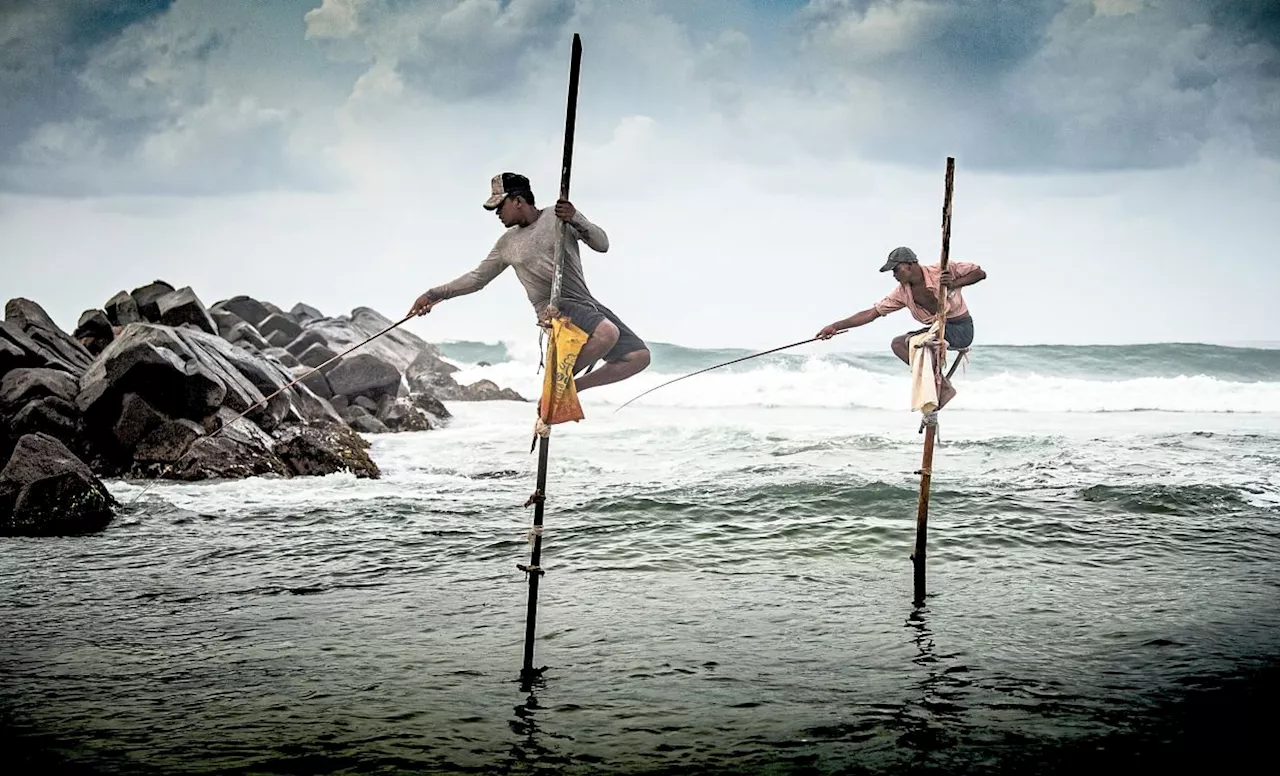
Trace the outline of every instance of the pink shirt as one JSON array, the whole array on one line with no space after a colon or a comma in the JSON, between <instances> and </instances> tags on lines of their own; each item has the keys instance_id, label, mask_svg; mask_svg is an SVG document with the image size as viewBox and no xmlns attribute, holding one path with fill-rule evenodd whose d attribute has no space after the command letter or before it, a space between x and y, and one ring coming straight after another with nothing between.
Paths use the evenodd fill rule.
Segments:
<instances>
[{"instance_id":1,"label":"pink shirt","mask_svg":"<svg viewBox=\"0 0 1280 776\"><path fill-rule=\"evenodd\" d=\"M929 325L935 321L935 314L922 309L916 304L908 285L900 283L892 292L873 306L882 316L906 307L918 322ZM966 315L968 311L960 289L950 289L947 299L947 321ZM932 265L921 265L926 286L936 298L941 270L940 263ZM953 276L962 276L980 267L975 263L949 260L948 265Z\"/></svg>"}]
</instances>

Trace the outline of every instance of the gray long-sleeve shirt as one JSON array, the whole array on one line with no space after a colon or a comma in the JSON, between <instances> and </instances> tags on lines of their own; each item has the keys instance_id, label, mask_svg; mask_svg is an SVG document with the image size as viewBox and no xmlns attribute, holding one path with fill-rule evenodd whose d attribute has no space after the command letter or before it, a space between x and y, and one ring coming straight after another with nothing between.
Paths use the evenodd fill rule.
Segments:
<instances>
[{"instance_id":1,"label":"gray long-sleeve shirt","mask_svg":"<svg viewBox=\"0 0 1280 776\"><path fill-rule=\"evenodd\" d=\"M513 267L536 312L541 313L550 300L551 287L555 268L555 229L558 224L567 223L564 242L565 254L561 291L562 299L590 303L595 302L585 282L578 247L579 240L597 252L607 252L609 245L606 233L583 216L580 210L567 222L561 222L555 215L553 207L540 210L541 215L529 226L513 226L501 235L488 255L477 267L452 281L428 290L429 297L437 301L473 293L483 288L509 266Z\"/></svg>"}]
</instances>

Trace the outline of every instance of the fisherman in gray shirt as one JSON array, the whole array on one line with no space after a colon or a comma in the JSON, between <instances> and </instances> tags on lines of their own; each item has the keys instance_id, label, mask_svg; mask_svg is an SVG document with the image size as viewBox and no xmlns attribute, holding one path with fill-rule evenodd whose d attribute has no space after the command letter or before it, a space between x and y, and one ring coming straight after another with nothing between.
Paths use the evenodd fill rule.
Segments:
<instances>
[{"instance_id":1,"label":"fisherman in gray shirt","mask_svg":"<svg viewBox=\"0 0 1280 776\"><path fill-rule=\"evenodd\" d=\"M576 390L617 382L637 374L650 364L650 353L645 343L611 311L593 297L584 278L578 247L579 240L600 254L609 250L608 236L600 227L587 220L568 200L557 200L553 219L548 213L552 208L538 209L527 177L506 171L492 178L492 195L482 207L494 211L507 230L498 239L487 257L474 269L448 283L426 291L414 302L409 314L426 315L438 302L479 291L511 265L541 321L545 321L555 267L556 218L567 224L564 242L565 256L558 309L590 336L575 362L578 373L602 358L606 365L575 379Z\"/></svg>"}]
</instances>

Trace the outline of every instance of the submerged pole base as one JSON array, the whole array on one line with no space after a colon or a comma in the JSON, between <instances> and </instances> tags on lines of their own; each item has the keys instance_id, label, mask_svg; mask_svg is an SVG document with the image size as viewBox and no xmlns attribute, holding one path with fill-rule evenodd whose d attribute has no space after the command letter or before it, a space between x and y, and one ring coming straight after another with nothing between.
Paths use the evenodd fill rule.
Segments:
<instances>
[{"instance_id":1,"label":"submerged pole base","mask_svg":"<svg viewBox=\"0 0 1280 776\"><path fill-rule=\"evenodd\" d=\"M548 667L544 666L539 668L522 668L520 675L520 683L521 691L526 692L532 690L535 686L540 687L544 686L544 673Z\"/></svg>"},{"instance_id":2,"label":"submerged pole base","mask_svg":"<svg viewBox=\"0 0 1280 776\"><path fill-rule=\"evenodd\" d=\"M925 558L913 552L910 557L913 564L914 576L913 606L923 606L927 595L926 588L926 569Z\"/></svg>"}]
</instances>

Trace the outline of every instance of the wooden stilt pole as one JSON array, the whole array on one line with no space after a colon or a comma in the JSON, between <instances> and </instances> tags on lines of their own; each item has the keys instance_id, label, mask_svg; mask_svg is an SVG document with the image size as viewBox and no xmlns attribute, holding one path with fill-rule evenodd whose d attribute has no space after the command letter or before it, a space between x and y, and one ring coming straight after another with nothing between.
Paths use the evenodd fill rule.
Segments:
<instances>
[{"instance_id":1,"label":"wooden stilt pole","mask_svg":"<svg viewBox=\"0 0 1280 776\"><path fill-rule=\"evenodd\" d=\"M523 662L521 676L526 682L537 674L533 667L534 642L536 631L538 591L540 577L544 573L540 567L542 543L541 529L543 522L549 448L549 437L540 437L537 480L534 498L535 509L533 523L533 545L529 566L524 568L527 574L529 587L528 592Z\"/></svg>"},{"instance_id":2,"label":"wooden stilt pole","mask_svg":"<svg viewBox=\"0 0 1280 776\"><path fill-rule=\"evenodd\" d=\"M917 473L921 476L916 525L917 530L915 546L911 557L914 568L914 602L916 606L923 606L927 593L926 572L928 512L934 448L937 425L935 420L926 424L923 456L921 469ZM954 157L947 157L942 224L941 270L945 271L948 266L951 217L951 207L954 176ZM940 284L938 295L938 347L934 359L934 377L937 390L941 392L943 363L945 359L945 348L944 344L947 294L947 286Z\"/></svg>"},{"instance_id":3,"label":"wooden stilt pole","mask_svg":"<svg viewBox=\"0 0 1280 776\"><path fill-rule=\"evenodd\" d=\"M530 565L518 567L526 572L529 584L523 661L521 677L526 684L541 671L533 669L534 643L536 629L539 582L543 572L541 568L542 535L549 450L549 435L539 436L539 459L536 489L529 502L535 505L532 534L533 542ZM573 36L559 198L568 200L569 194L579 75L582 49L579 34ZM549 304L553 315L559 301L563 270L563 241L565 224L559 221L555 244L556 264ZM546 369L556 369L556 359L549 359L546 365Z\"/></svg>"}]
</instances>

